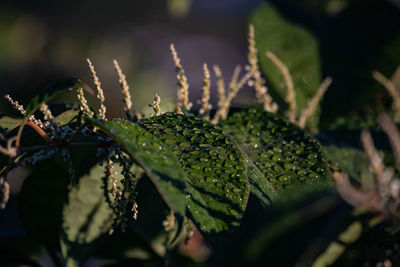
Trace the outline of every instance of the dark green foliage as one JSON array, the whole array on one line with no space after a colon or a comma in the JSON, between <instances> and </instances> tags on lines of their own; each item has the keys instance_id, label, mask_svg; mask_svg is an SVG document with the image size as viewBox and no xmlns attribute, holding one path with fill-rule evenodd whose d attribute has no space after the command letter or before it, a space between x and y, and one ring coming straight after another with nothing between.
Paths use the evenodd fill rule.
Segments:
<instances>
[{"instance_id":1,"label":"dark green foliage","mask_svg":"<svg viewBox=\"0 0 400 267\"><path fill-rule=\"evenodd\" d=\"M276 194L275 190L279 190L283 188L296 188L296 184L305 183L328 182L328 171L325 158L318 142L306 132L277 115L253 108L233 113L227 120L220 123L225 130L233 139L250 160L248 169L256 174L249 173L249 179L252 192L267 204L269 204L271 198L275 198Z\"/></svg>"},{"instance_id":2,"label":"dark green foliage","mask_svg":"<svg viewBox=\"0 0 400 267\"><path fill-rule=\"evenodd\" d=\"M190 213L190 217L204 234L224 232L238 226L246 205L249 191L245 165L240 152L236 146L226 134L217 127L208 122L195 117L166 113L166 114L140 121L139 124L147 130L161 139L176 154L180 161L187 178L187 207Z\"/></svg>"},{"instance_id":3,"label":"dark green foliage","mask_svg":"<svg viewBox=\"0 0 400 267\"><path fill-rule=\"evenodd\" d=\"M38 163L32 173L26 179L18 197L18 201L19 215L22 222L29 235L38 241L48 246L55 247L59 247L59 239L61 231L63 206L68 194L68 175L64 170L60 162L50 159Z\"/></svg>"},{"instance_id":4,"label":"dark green foliage","mask_svg":"<svg viewBox=\"0 0 400 267\"><path fill-rule=\"evenodd\" d=\"M221 258L225 266L309 266L317 254L321 252L336 234L340 233L344 223L349 220L348 213L350 208L342 203L340 199L329 186L308 185L294 192L282 192L281 199L269 207L254 214L243 223L239 232L226 250L228 254Z\"/></svg>"},{"instance_id":5,"label":"dark green foliage","mask_svg":"<svg viewBox=\"0 0 400 267\"><path fill-rule=\"evenodd\" d=\"M370 75L373 70L379 71L390 78L398 66L400 59L400 33L394 25L400 25L400 9L390 1L375 0L361 1L338 1L334 0L312 1L303 1L273 0L268 2L272 7L267 8L272 13L269 17L273 18L277 17L282 18L293 27L300 27L308 32L318 45L317 55L319 59L318 70L320 77L331 76L334 80L322 102L320 126L320 130L327 129L337 120L345 121L356 118L364 124L376 121L377 113L384 111L391 112L390 99L380 84L375 81ZM261 52L273 45L275 39L284 39L286 33L274 27L268 36L263 34L265 25L270 25L273 20L266 16L260 16L259 20L263 21L256 30L256 38L267 39L271 44L265 43L264 46L260 46ZM290 69L291 56L287 58L281 56ZM317 66L311 57L306 66ZM307 52L312 45L301 50L300 55ZM267 9L263 7L254 14L259 14ZM264 70L269 80L271 70ZM252 19L257 26L257 20ZM338 8L334 9L334 3ZM280 49L286 49L283 45ZM292 75L297 74L292 71Z\"/></svg>"},{"instance_id":6,"label":"dark green foliage","mask_svg":"<svg viewBox=\"0 0 400 267\"><path fill-rule=\"evenodd\" d=\"M319 54L319 45L317 40L309 30L302 26L294 23L283 16L271 5L261 5L251 17L249 22L254 25L256 46L259 53L259 60L261 68L270 84L282 100L287 94L287 89L284 84L282 75L272 61L265 56L265 52L268 50L276 54L287 66L293 79L296 95L297 106L301 110L305 107L308 101L314 94L317 90L321 82L321 64ZM312 121L313 128L317 125L317 118Z\"/></svg>"},{"instance_id":7,"label":"dark green foliage","mask_svg":"<svg viewBox=\"0 0 400 267\"><path fill-rule=\"evenodd\" d=\"M39 109L42 103L49 103L53 99L59 95L67 91L71 91L78 88L83 86L83 82L76 78L67 78L54 84L44 88L42 92L32 99L26 108L25 118L27 118L31 115L37 110Z\"/></svg>"}]
</instances>

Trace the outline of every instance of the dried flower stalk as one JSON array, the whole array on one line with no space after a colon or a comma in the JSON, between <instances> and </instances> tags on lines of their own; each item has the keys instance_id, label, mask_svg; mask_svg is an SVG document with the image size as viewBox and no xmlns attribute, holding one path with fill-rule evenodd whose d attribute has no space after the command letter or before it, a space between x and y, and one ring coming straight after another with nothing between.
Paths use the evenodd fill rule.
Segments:
<instances>
[{"instance_id":1,"label":"dried flower stalk","mask_svg":"<svg viewBox=\"0 0 400 267\"><path fill-rule=\"evenodd\" d=\"M10 193L10 187L8 182L5 178L1 177L0 180L0 210L3 209L5 209L7 203L9 199Z\"/></svg>"},{"instance_id":2,"label":"dried flower stalk","mask_svg":"<svg viewBox=\"0 0 400 267\"><path fill-rule=\"evenodd\" d=\"M385 132L388 137L395 157L396 163L398 168L400 168L400 134L395 124L390 117L386 114L381 114L378 119L378 122L381 127Z\"/></svg>"},{"instance_id":3,"label":"dried flower stalk","mask_svg":"<svg viewBox=\"0 0 400 267\"><path fill-rule=\"evenodd\" d=\"M231 82L230 85L229 89L225 102L221 108L220 117L223 121L227 118L232 100L237 96L237 94L241 88L245 85L252 76L251 72L247 72L238 82ZM235 77L235 70L234 73L232 77L232 81Z\"/></svg>"},{"instance_id":4,"label":"dried flower stalk","mask_svg":"<svg viewBox=\"0 0 400 267\"><path fill-rule=\"evenodd\" d=\"M253 76L250 72L247 73L238 81L241 69L239 65L234 68L231 80L229 84L229 89L226 96L225 93L225 87L224 82L222 77L222 73L218 66L214 68L217 78L219 100L218 105L219 107L215 114L213 119L211 122L215 124L219 122L220 119L225 120L229 112L229 109L232 101L237 95L239 91L249 80Z\"/></svg>"},{"instance_id":5,"label":"dried flower stalk","mask_svg":"<svg viewBox=\"0 0 400 267\"><path fill-rule=\"evenodd\" d=\"M96 72L92 63L90 60L91 59L87 59L88 64L91 71L93 80L97 90L97 97L99 101L100 105L99 112L99 116L102 121L104 121L106 120L105 116L106 110L105 104L104 103L105 99L103 91L101 87L101 83L98 78Z\"/></svg>"},{"instance_id":6,"label":"dried flower stalk","mask_svg":"<svg viewBox=\"0 0 400 267\"><path fill-rule=\"evenodd\" d=\"M9 157L13 158L17 156L18 152L16 147L12 145L13 143L13 142L17 140L17 138L16 136L7 140L7 147L2 147L0 144L0 152Z\"/></svg>"},{"instance_id":7,"label":"dried flower stalk","mask_svg":"<svg viewBox=\"0 0 400 267\"><path fill-rule=\"evenodd\" d=\"M131 93L130 95L129 87L126 80L126 76L123 73L119 65L118 61L114 59L113 61L115 69L116 69L119 79L120 86L122 90L123 99L124 107L124 111L128 113L130 113L132 108Z\"/></svg>"},{"instance_id":8,"label":"dried flower stalk","mask_svg":"<svg viewBox=\"0 0 400 267\"><path fill-rule=\"evenodd\" d=\"M357 209L364 209L368 211L381 214L384 216L390 216L399 219L398 208L400 201L400 180L394 177L393 168L387 167L383 164L383 155L378 152L375 146L370 133L366 130L363 130L361 134L361 140L365 151L369 160L371 167L376 179L376 183L372 188L363 183L360 188L357 188L352 185L347 174L343 173L334 173L333 178L335 179L338 191L342 198ZM395 128L396 133L394 133L392 127L395 126L389 117L381 116L378 122L385 127L385 131L393 143L399 136L397 130ZM396 158L396 149L392 144ZM396 135L397 137L391 136L388 135ZM399 146L399 142L395 145Z\"/></svg>"},{"instance_id":9,"label":"dried flower stalk","mask_svg":"<svg viewBox=\"0 0 400 267\"><path fill-rule=\"evenodd\" d=\"M286 86L287 92L285 100L289 106L288 115L288 120L293 123L295 122L297 114L296 99L296 93L294 87L293 81L289 71L287 67L273 52L269 51L266 52L266 57L270 59L275 65L283 76L284 82Z\"/></svg>"},{"instance_id":10,"label":"dried flower stalk","mask_svg":"<svg viewBox=\"0 0 400 267\"><path fill-rule=\"evenodd\" d=\"M233 90L237 85L239 78L239 77L241 70L241 66L239 65L237 65L234 69L231 79L231 80L228 87L228 95L229 93L229 92Z\"/></svg>"},{"instance_id":11,"label":"dried flower stalk","mask_svg":"<svg viewBox=\"0 0 400 267\"><path fill-rule=\"evenodd\" d=\"M80 105L80 109L83 113L86 116L91 118L95 115L94 114L90 109L87 103L87 101L84 95L83 88L81 87L77 89L78 93L77 95Z\"/></svg>"},{"instance_id":12,"label":"dried flower stalk","mask_svg":"<svg viewBox=\"0 0 400 267\"><path fill-rule=\"evenodd\" d=\"M157 116L161 115L160 105L161 99L159 95L158 97L157 93L152 104L153 109L155 114L155 116Z\"/></svg>"},{"instance_id":13,"label":"dried flower stalk","mask_svg":"<svg viewBox=\"0 0 400 267\"><path fill-rule=\"evenodd\" d=\"M203 82L202 92L201 105L201 109L199 110L199 114L201 115L203 119L209 120L210 119L209 112L212 107L213 106L209 103L210 95L210 73L209 71L206 63L204 63L203 66L204 77Z\"/></svg>"},{"instance_id":14,"label":"dried flower stalk","mask_svg":"<svg viewBox=\"0 0 400 267\"><path fill-rule=\"evenodd\" d=\"M23 115L27 114L26 113L26 111L23 106L18 103L18 101L14 101L10 96L11 95L7 95L9 94L5 95L5 99L17 110ZM28 116L30 117L27 119L32 121L40 127L43 128L44 126L44 125L40 119L36 119L34 115L30 115L32 116Z\"/></svg>"},{"instance_id":15,"label":"dried flower stalk","mask_svg":"<svg viewBox=\"0 0 400 267\"><path fill-rule=\"evenodd\" d=\"M278 110L278 106L274 101L273 103L272 97L268 94L268 90L266 86L265 87L265 82L261 76L261 73L259 69L257 55L257 51L255 41L254 26L250 24L249 28L248 47L249 52L248 53L248 60L250 67L250 72L252 73L253 83L256 92L256 96L259 102L263 104L264 110L274 113Z\"/></svg>"},{"instance_id":16,"label":"dried flower stalk","mask_svg":"<svg viewBox=\"0 0 400 267\"><path fill-rule=\"evenodd\" d=\"M375 146L370 133L366 130L361 131L361 141L364 149L370 162L370 163L372 170L376 177L378 184L381 189L380 191L385 188L387 187L387 181L385 173L385 167L383 163L383 155L379 154Z\"/></svg>"},{"instance_id":17,"label":"dried flower stalk","mask_svg":"<svg viewBox=\"0 0 400 267\"><path fill-rule=\"evenodd\" d=\"M337 189L342 198L347 202L354 207L361 208L366 208L371 209L375 201L369 204L370 200L376 200L377 196L371 197L376 192L371 191L367 193L358 190L352 185L348 176L346 173L338 172L331 174L335 181ZM373 210L377 210L377 207L374 207Z\"/></svg>"},{"instance_id":18,"label":"dried flower stalk","mask_svg":"<svg viewBox=\"0 0 400 267\"><path fill-rule=\"evenodd\" d=\"M217 81L218 102L218 109L214 116L214 117L211 122L215 124L219 121L223 107L225 103L226 96L225 95L225 85L224 80L221 69L220 68L218 65L214 65L213 68Z\"/></svg>"},{"instance_id":19,"label":"dried flower stalk","mask_svg":"<svg viewBox=\"0 0 400 267\"><path fill-rule=\"evenodd\" d=\"M137 220L138 214L138 206L137 202L134 202L132 207L133 217L134 220Z\"/></svg>"},{"instance_id":20,"label":"dried flower stalk","mask_svg":"<svg viewBox=\"0 0 400 267\"><path fill-rule=\"evenodd\" d=\"M44 117L45 120L52 121L54 120L54 116L52 115L51 110L50 110L48 105L46 103L42 103L42 105L40 107L41 112L43 113Z\"/></svg>"},{"instance_id":21,"label":"dried flower stalk","mask_svg":"<svg viewBox=\"0 0 400 267\"><path fill-rule=\"evenodd\" d=\"M318 104L329 87L332 82L332 78L327 76L321 84L317 91L312 98L308 103L305 109L300 116L296 124L302 128L306 127L305 126L307 121L312 115L315 111L318 105Z\"/></svg>"},{"instance_id":22,"label":"dried flower stalk","mask_svg":"<svg viewBox=\"0 0 400 267\"><path fill-rule=\"evenodd\" d=\"M177 99L177 113L182 113L182 108L183 106L186 110L190 110L193 104L189 102L189 85L187 81L187 78L184 73L184 70L180 62L180 60L174 46L174 44L171 44L170 47L171 53L175 64L177 75L179 90L178 88Z\"/></svg>"},{"instance_id":23,"label":"dried flower stalk","mask_svg":"<svg viewBox=\"0 0 400 267\"><path fill-rule=\"evenodd\" d=\"M170 231L174 228L175 224L175 218L173 210L171 210L169 214L168 214L166 218L162 223L166 232Z\"/></svg>"},{"instance_id":24,"label":"dried flower stalk","mask_svg":"<svg viewBox=\"0 0 400 267\"><path fill-rule=\"evenodd\" d=\"M377 71L373 71L372 74L373 78L385 87L388 92L392 98L393 102L392 106L394 111L395 111L394 118L396 122L400 122L400 93L393 82L386 78L384 75Z\"/></svg>"},{"instance_id":25,"label":"dried flower stalk","mask_svg":"<svg viewBox=\"0 0 400 267\"><path fill-rule=\"evenodd\" d=\"M214 65L213 68L217 80L218 96L219 100L218 102L218 106L221 107L225 101L225 85L223 75L221 70L219 66L218 65Z\"/></svg>"},{"instance_id":26,"label":"dried flower stalk","mask_svg":"<svg viewBox=\"0 0 400 267\"><path fill-rule=\"evenodd\" d=\"M114 163L112 159L110 158L108 158L107 161L106 170L106 174L108 178L112 184L112 187L113 193L117 194L118 193L116 179L113 174L114 170Z\"/></svg>"}]
</instances>

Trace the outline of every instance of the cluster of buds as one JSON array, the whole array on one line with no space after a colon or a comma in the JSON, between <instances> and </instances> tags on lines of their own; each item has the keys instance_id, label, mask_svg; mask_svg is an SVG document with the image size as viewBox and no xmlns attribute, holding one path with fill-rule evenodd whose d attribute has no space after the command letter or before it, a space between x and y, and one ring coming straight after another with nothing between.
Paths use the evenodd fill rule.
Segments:
<instances>
[{"instance_id":1,"label":"cluster of buds","mask_svg":"<svg viewBox=\"0 0 400 267\"><path fill-rule=\"evenodd\" d=\"M103 188L106 201L108 203L114 214L114 222L112 228L113 229L117 227L121 229L121 231L125 231L129 222L129 218L132 217L135 221L138 216L138 205L136 201L137 191L136 193L137 174L132 172L131 169L133 163L131 159L119 151L110 153L106 161L105 175L103 178ZM115 162L122 167L121 176L117 177L118 173L114 167ZM110 195L114 196L112 201ZM109 182L111 182L111 187L110 189ZM112 235L113 230L110 233Z\"/></svg>"},{"instance_id":2,"label":"cluster of buds","mask_svg":"<svg viewBox=\"0 0 400 267\"><path fill-rule=\"evenodd\" d=\"M260 70L258 64L257 51L255 39L255 34L253 25L249 26L248 46L248 54L249 70L252 74L252 83L251 83L254 87L256 92L256 96L259 102L263 104L265 110L274 113L278 111L278 105L274 102L273 102L272 98L269 94L263 78L262 78Z\"/></svg>"}]
</instances>

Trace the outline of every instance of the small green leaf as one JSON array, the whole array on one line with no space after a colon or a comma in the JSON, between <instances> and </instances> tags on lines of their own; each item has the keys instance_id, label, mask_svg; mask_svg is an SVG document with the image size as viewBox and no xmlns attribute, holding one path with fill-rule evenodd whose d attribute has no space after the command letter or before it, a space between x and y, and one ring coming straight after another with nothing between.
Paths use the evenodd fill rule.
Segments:
<instances>
[{"instance_id":1,"label":"small green leaf","mask_svg":"<svg viewBox=\"0 0 400 267\"><path fill-rule=\"evenodd\" d=\"M18 127L21 123L24 120L20 118L15 118L7 116L2 116L0 119L0 133L4 136L6 135L14 129Z\"/></svg>"},{"instance_id":2,"label":"small green leaf","mask_svg":"<svg viewBox=\"0 0 400 267\"><path fill-rule=\"evenodd\" d=\"M157 138L138 125L128 121L114 120L103 123L97 120L87 118L88 122L99 128L116 142L120 144L135 160L138 165L144 169L148 176L152 181L169 207L182 216L185 216L185 175L179 162L175 155Z\"/></svg>"},{"instance_id":3,"label":"small green leaf","mask_svg":"<svg viewBox=\"0 0 400 267\"><path fill-rule=\"evenodd\" d=\"M73 119L77 117L79 113L78 110L72 109L70 109L60 114L54 119L58 126L60 127L70 123Z\"/></svg>"},{"instance_id":4,"label":"small green leaf","mask_svg":"<svg viewBox=\"0 0 400 267\"><path fill-rule=\"evenodd\" d=\"M177 155L186 175L188 186L186 199L190 217L202 232L209 238L214 238L216 233L225 232L239 226L242 217L247 203L249 191L245 165L240 152L237 147L225 133L218 127L199 118L171 113L167 113L162 115L139 121L140 125L163 141Z\"/></svg>"},{"instance_id":5,"label":"small green leaf","mask_svg":"<svg viewBox=\"0 0 400 267\"><path fill-rule=\"evenodd\" d=\"M31 115L32 115L39 109L42 104L50 101L54 98L62 93L76 89L82 86L82 82L78 79L74 78L67 78L53 85L47 87L38 95L31 100L26 109L25 115L21 125L18 131L18 136L21 136L25 123Z\"/></svg>"},{"instance_id":6,"label":"small green leaf","mask_svg":"<svg viewBox=\"0 0 400 267\"><path fill-rule=\"evenodd\" d=\"M283 188L290 188L293 184L306 183L324 182L328 181L328 171L325 158L322 152L321 147L315 138L302 129L279 116L271 113L254 108L250 108L235 113L226 120L219 123L228 134L229 134L241 149L248 161L248 174L252 193L262 200L265 204L269 205L272 199L276 197L276 190Z\"/></svg>"},{"instance_id":7,"label":"small green leaf","mask_svg":"<svg viewBox=\"0 0 400 267\"><path fill-rule=\"evenodd\" d=\"M25 118L27 118L31 115L37 110L39 109L42 104L48 102L53 99L57 96L67 91L72 91L70 90L76 89L83 85L82 81L76 78L67 78L47 87L43 89L44 90L40 93L30 101L26 108L26 111Z\"/></svg>"}]
</instances>

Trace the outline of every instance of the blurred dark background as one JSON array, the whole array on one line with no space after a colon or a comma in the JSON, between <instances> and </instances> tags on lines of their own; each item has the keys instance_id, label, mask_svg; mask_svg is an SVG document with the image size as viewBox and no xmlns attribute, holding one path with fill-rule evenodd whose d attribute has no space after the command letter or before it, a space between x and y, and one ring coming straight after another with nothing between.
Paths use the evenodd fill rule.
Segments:
<instances>
[{"instance_id":1,"label":"blurred dark background","mask_svg":"<svg viewBox=\"0 0 400 267\"><path fill-rule=\"evenodd\" d=\"M0 95L7 93L25 104L40 89L49 84L66 77L81 77L85 82L92 83L85 58L90 58L95 66L105 92L109 115L122 115L118 79L111 60L117 59L127 77L131 90L135 106L140 110L152 101L156 92L163 98L175 100L176 82L173 62L169 50L169 43L174 42L191 85L191 98L200 92L202 75L202 63L207 62L210 66L219 63L228 79L236 64L244 65L246 61L246 29L245 22L249 15L262 1L258 0L164 0L130 1L126 0L106 1L99 0L83 1L18 0L0 2ZM0 105L1 112L10 112L7 102L1 100Z\"/></svg>"}]
</instances>

